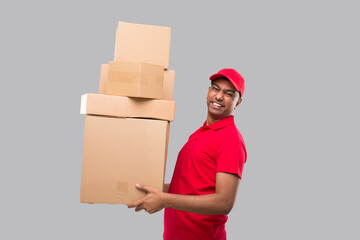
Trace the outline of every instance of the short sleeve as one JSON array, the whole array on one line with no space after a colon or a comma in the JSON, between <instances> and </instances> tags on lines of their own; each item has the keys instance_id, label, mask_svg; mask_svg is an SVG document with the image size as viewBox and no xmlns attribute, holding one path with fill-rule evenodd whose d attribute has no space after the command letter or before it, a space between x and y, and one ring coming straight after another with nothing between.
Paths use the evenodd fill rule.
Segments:
<instances>
[{"instance_id":1,"label":"short sleeve","mask_svg":"<svg viewBox=\"0 0 360 240\"><path fill-rule=\"evenodd\" d=\"M216 167L216 172L225 172L235 174L242 178L242 174L245 162L246 162L247 156L245 145L239 132L228 136L224 136L219 143L215 153Z\"/></svg>"}]
</instances>

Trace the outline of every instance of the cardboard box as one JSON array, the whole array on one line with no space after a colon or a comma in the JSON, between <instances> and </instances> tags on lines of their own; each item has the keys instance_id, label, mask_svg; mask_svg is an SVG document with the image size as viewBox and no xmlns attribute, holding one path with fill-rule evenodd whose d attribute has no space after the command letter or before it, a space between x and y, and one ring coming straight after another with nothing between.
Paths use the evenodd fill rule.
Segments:
<instances>
[{"instance_id":1,"label":"cardboard box","mask_svg":"<svg viewBox=\"0 0 360 240\"><path fill-rule=\"evenodd\" d=\"M174 89L175 77L175 71L173 70L165 70L164 72L163 87L162 98L160 99L167 100L173 100ZM108 64L102 64L101 67L100 75L99 94L109 94L106 92L106 88L108 80Z\"/></svg>"},{"instance_id":2,"label":"cardboard box","mask_svg":"<svg viewBox=\"0 0 360 240\"><path fill-rule=\"evenodd\" d=\"M87 115L85 118L84 146L82 172L81 181L81 191L80 202L85 203L100 203L129 204L143 198L146 194L136 189L135 184L143 184L161 190L163 189L169 132L169 121L126 118L119 118Z\"/></svg>"},{"instance_id":3,"label":"cardboard box","mask_svg":"<svg viewBox=\"0 0 360 240\"><path fill-rule=\"evenodd\" d=\"M169 61L170 45L171 28L166 27L129 23L119 21L116 34L114 61L136 61L150 63L163 66L164 70L168 68Z\"/></svg>"},{"instance_id":4,"label":"cardboard box","mask_svg":"<svg viewBox=\"0 0 360 240\"><path fill-rule=\"evenodd\" d=\"M110 65L106 64L101 64L100 76L99 89L99 93L102 94L106 94L106 91L108 79L108 66Z\"/></svg>"},{"instance_id":5,"label":"cardboard box","mask_svg":"<svg viewBox=\"0 0 360 240\"><path fill-rule=\"evenodd\" d=\"M113 61L109 62L108 71L108 81L106 85L106 94L121 96L126 96L144 98L148 98L161 99L163 90L164 69L159 65L157 65L139 62L121 62Z\"/></svg>"},{"instance_id":6,"label":"cardboard box","mask_svg":"<svg viewBox=\"0 0 360 240\"><path fill-rule=\"evenodd\" d=\"M108 116L121 117L127 117L148 118L165 120L172 121L174 120L175 112L175 102L170 100L153 100L133 98L117 96L98 94L90 94L92 93L82 95L81 100L80 114L87 114Z\"/></svg>"},{"instance_id":7,"label":"cardboard box","mask_svg":"<svg viewBox=\"0 0 360 240\"><path fill-rule=\"evenodd\" d=\"M174 89L175 77L175 71L173 70L166 70L164 71L164 75L163 88L162 99L167 100L173 100Z\"/></svg>"}]
</instances>

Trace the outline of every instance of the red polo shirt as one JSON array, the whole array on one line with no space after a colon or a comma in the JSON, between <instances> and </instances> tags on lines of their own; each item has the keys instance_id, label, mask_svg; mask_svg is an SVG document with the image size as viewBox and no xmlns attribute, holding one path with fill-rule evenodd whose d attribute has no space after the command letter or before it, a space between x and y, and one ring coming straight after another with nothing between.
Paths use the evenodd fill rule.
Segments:
<instances>
[{"instance_id":1,"label":"red polo shirt","mask_svg":"<svg viewBox=\"0 0 360 240\"><path fill-rule=\"evenodd\" d=\"M212 124L207 126L205 121L203 126L190 136L188 141L183 147L179 153L169 190L169 193L192 195L202 195L215 193L216 172L224 172L236 174L241 178L243 167L247 157L246 151L243 139L240 133L234 123L234 117L230 116ZM164 240L182 240L186 239L207 240L226 240L225 224L228 217L225 215L203 215L167 208L164 217Z\"/></svg>"}]
</instances>

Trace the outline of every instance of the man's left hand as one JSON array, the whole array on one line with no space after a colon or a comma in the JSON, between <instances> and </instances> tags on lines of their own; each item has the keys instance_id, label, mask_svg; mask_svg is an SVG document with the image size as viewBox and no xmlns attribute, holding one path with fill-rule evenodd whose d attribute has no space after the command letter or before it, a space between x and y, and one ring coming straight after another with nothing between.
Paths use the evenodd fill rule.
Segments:
<instances>
[{"instance_id":1,"label":"man's left hand","mask_svg":"<svg viewBox=\"0 0 360 240\"><path fill-rule=\"evenodd\" d=\"M163 201L163 195L166 194L156 189L138 184L136 184L137 189L138 189L147 193L146 197L132 204L128 204L128 208L134 208L135 206L135 211L137 212L143 210L143 209L150 214L156 213L157 212L161 210L165 207L165 205Z\"/></svg>"}]
</instances>

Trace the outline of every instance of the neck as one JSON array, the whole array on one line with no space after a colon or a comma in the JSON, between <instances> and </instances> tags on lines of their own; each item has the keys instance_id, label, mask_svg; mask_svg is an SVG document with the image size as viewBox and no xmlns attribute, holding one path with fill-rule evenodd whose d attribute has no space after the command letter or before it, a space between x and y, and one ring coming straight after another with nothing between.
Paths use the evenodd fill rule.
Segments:
<instances>
[{"instance_id":1,"label":"neck","mask_svg":"<svg viewBox=\"0 0 360 240\"><path fill-rule=\"evenodd\" d=\"M217 122L225 118L225 117L223 118L215 118L212 116L210 115L212 114L208 114L207 116L206 125L209 125ZM226 117L228 117L233 115L230 115Z\"/></svg>"},{"instance_id":2,"label":"neck","mask_svg":"<svg viewBox=\"0 0 360 240\"><path fill-rule=\"evenodd\" d=\"M209 125L214 123L220 120L216 120L207 118L207 122L206 125Z\"/></svg>"}]
</instances>

